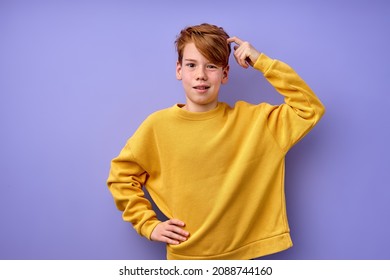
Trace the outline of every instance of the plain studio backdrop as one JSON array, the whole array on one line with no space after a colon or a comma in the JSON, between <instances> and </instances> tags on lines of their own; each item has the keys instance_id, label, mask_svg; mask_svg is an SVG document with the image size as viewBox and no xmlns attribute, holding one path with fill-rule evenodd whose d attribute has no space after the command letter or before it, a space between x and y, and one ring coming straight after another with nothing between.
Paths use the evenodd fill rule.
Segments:
<instances>
[{"instance_id":1,"label":"plain studio backdrop","mask_svg":"<svg viewBox=\"0 0 390 280\"><path fill-rule=\"evenodd\" d=\"M0 0L0 175L0 259L165 259L165 249L163 244L148 241L137 234L128 223L123 222L106 185L110 163L143 120L152 112L184 102L184 93L181 84L175 77L176 54L173 41L184 26L207 22L224 27L229 34L251 42L259 51L290 64L311 87L325 104L327 111L320 123L288 153L286 161L286 192L287 208L294 246L288 250L265 258L270 259L390 259L390 214L389 114L390 94L389 90L390 60L389 49L390 5L388 1L308 1L134 1L116 0L44 1ZM233 105L239 98L254 103L266 102L277 104L284 101L257 71L241 69L231 56L230 81L221 88L221 100Z\"/></svg>"}]
</instances>

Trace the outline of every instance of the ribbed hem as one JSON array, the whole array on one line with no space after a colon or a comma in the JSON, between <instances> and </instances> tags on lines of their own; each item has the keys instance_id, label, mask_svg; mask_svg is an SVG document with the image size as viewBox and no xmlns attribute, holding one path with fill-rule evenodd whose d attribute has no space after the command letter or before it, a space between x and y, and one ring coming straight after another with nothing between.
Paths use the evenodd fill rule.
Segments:
<instances>
[{"instance_id":1,"label":"ribbed hem","mask_svg":"<svg viewBox=\"0 0 390 280\"><path fill-rule=\"evenodd\" d=\"M289 233L285 233L277 236L253 242L233 251L227 252L222 254L205 256L198 256L184 255L175 253L172 247L167 246L167 259L170 260L248 260L276 253L287 249L293 246L291 238Z\"/></svg>"}]
</instances>

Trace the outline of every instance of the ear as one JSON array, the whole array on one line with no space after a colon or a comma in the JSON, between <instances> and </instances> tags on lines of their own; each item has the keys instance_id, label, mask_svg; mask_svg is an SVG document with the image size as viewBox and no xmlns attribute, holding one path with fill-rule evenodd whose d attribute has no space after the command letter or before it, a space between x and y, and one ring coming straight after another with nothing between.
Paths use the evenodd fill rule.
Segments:
<instances>
[{"instance_id":1,"label":"ear","mask_svg":"<svg viewBox=\"0 0 390 280\"><path fill-rule=\"evenodd\" d=\"M223 71L222 74L222 79L221 83L224 84L226 84L228 82L228 78L229 70L230 68L228 64L227 66L226 66L221 70Z\"/></svg>"},{"instance_id":2,"label":"ear","mask_svg":"<svg viewBox=\"0 0 390 280\"><path fill-rule=\"evenodd\" d=\"M176 67L176 76L177 80L182 80L182 76L181 74L182 68L182 64L178 61L177 60Z\"/></svg>"}]
</instances>

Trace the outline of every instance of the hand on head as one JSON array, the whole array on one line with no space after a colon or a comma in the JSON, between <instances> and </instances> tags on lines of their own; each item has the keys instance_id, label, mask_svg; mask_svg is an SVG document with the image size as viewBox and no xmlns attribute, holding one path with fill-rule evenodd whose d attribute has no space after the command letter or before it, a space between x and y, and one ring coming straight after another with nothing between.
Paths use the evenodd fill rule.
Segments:
<instances>
[{"instance_id":1,"label":"hand on head","mask_svg":"<svg viewBox=\"0 0 390 280\"><path fill-rule=\"evenodd\" d=\"M234 57L238 64L244 68L248 68L250 64L253 68L253 66L257 60L260 55L260 51L259 53L249 42L241 40L240 38L236 37L232 37L227 39L228 44L229 43L235 43L234 50Z\"/></svg>"}]
</instances>

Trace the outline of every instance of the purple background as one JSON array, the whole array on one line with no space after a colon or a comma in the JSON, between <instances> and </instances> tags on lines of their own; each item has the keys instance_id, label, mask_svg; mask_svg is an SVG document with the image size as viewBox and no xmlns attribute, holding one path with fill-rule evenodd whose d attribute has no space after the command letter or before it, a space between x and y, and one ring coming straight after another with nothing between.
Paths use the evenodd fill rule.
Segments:
<instances>
[{"instance_id":1,"label":"purple background","mask_svg":"<svg viewBox=\"0 0 390 280\"><path fill-rule=\"evenodd\" d=\"M311 1L125 1L35 1L1 0L0 5L0 121L1 134L0 157L1 186L0 191L0 259L165 259L165 250L163 244L148 241L138 236L129 224L123 222L106 185L110 162L146 116L155 111L184 101L182 86L175 78L176 55L173 43L179 30L187 25L209 22L225 27L228 33L249 41L260 50L293 66L323 101L327 109L326 115L315 129L289 152L287 159L286 186L288 211L294 248L266 258L273 259L390 259L390 223L389 116L389 49L390 5L388 1ZM239 99L255 102L281 103L281 99L256 71L239 68L231 58L230 82L222 87L221 100L232 104Z\"/></svg>"}]
</instances>

